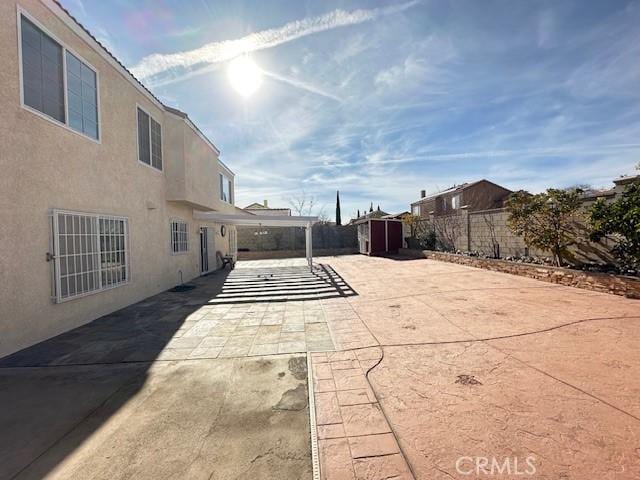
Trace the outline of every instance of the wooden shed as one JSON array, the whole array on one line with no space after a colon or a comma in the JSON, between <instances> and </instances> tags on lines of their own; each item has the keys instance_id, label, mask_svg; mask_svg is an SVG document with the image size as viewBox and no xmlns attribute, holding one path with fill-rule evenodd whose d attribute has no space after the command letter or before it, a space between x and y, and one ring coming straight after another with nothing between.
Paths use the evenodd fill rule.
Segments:
<instances>
[{"instance_id":1,"label":"wooden shed","mask_svg":"<svg viewBox=\"0 0 640 480\"><path fill-rule=\"evenodd\" d=\"M360 253L370 255L384 255L390 253L397 253L399 248L403 247L403 227L402 220L397 219L375 218L369 218L357 221L359 249Z\"/></svg>"}]
</instances>

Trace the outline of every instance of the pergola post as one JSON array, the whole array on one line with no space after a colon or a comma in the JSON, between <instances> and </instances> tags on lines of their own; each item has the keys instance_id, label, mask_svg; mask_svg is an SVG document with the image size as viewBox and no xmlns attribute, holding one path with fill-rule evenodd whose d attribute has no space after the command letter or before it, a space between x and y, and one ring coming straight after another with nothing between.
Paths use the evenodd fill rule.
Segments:
<instances>
[{"instance_id":1,"label":"pergola post","mask_svg":"<svg viewBox=\"0 0 640 480\"><path fill-rule=\"evenodd\" d=\"M305 228L306 248L306 257L309 267L312 271L313 266L313 262L312 257L313 257L312 248L313 250L312 243L312 223L308 222Z\"/></svg>"}]
</instances>

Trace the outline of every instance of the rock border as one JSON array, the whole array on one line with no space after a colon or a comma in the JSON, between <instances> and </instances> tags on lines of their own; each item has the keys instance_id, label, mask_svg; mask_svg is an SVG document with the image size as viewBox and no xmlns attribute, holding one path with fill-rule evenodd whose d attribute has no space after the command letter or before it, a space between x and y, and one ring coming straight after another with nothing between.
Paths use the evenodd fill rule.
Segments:
<instances>
[{"instance_id":1,"label":"rock border","mask_svg":"<svg viewBox=\"0 0 640 480\"><path fill-rule=\"evenodd\" d=\"M451 253L427 250L403 249L399 249L399 255L414 258L425 258L479 268L522 276L542 281L594 291L622 296L629 298L640 299L640 278L605 273L584 271L552 266L514 262L505 260L474 257Z\"/></svg>"}]
</instances>

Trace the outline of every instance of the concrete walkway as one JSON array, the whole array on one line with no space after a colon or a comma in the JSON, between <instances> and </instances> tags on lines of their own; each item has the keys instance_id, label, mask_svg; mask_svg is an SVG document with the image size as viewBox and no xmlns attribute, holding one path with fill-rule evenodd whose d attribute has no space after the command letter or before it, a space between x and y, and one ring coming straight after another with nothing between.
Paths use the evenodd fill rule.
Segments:
<instances>
[{"instance_id":1,"label":"concrete walkway","mask_svg":"<svg viewBox=\"0 0 640 480\"><path fill-rule=\"evenodd\" d=\"M266 270L257 263L194 280L195 289L181 293L166 292L0 360L0 478L32 478L153 479L174 478L207 479L308 479L312 478L306 352L334 350L320 299L354 294L329 267L319 266L313 273L298 260Z\"/></svg>"},{"instance_id":2,"label":"concrete walkway","mask_svg":"<svg viewBox=\"0 0 640 480\"><path fill-rule=\"evenodd\" d=\"M398 478L441 479L487 478L620 479L640 478L640 378L634 373L640 371L640 303L634 300L538 282L530 279L427 260L398 260L362 257L342 257L330 260L333 267L360 295L335 301L325 307L327 321L339 352L312 354L322 476L326 479L375 479Z\"/></svg>"}]
</instances>

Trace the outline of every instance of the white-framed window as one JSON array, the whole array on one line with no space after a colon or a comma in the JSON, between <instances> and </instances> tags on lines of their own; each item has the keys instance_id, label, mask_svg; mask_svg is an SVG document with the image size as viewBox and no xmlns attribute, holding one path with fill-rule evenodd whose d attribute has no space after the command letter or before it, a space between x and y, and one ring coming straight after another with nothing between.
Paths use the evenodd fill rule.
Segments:
<instances>
[{"instance_id":1,"label":"white-framed window","mask_svg":"<svg viewBox=\"0 0 640 480\"><path fill-rule=\"evenodd\" d=\"M171 220L171 251L175 254L188 252L188 224L181 220Z\"/></svg>"},{"instance_id":2,"label":"white-framed window","mask_svg":"<svg viewBox=\"0 0 640 480\"><path fill-rule=\"evenodd\" d=\"M128 219L125 217L58 210L52 210L51 217L53 257L54 297L56 302L61 302L128 283L130 277L129 268L129 234Z\"/></svg>"},{"instance_id":3,"label":"white-framed window","mask_svg":"<svg viewBox=\"0 0 640 480\"><path fill-rule=\"evenodd\" d=\"M412 206L412 214L418 216L420 215L420 205L418 204Z\"/></svg>"},{"instance_id":4,"label":"white-framed window","mask_svg":"<svg viewBox=\"0 0 640 480\"><path fill-rule=\"evenodd\" d=\"M219 177L220 189L220 199L225 202L233 204L233 197L232 199L233 192L233 188L232 181L224 174L220 173Z\"/></svg>"},{"instance_id":5,"label":"white-framed window","mask_svg":"<svg viewBox=\"0 0 640 480\"><path fill-rule=\"evenodd\" d=\"M156 169L162 171L163 167L162 160L162 131L160 123L155 120L150 114L139 106L137 106L137 126L138 148L138 157L139 161Z\"/></svg>"},{"instance_id":6,"label":"white-framed window","mask_svg":"<svg viewBox=\"0 0 640 480\"><path fill-rule=\"evenodd\" d=\"M44 117L96 141L100 138L99 126L98 75L96 70L78 55L66 47L24 12L19 9L19 41L21 88L21 102L22 106Z\"/></svg>"},{"instance_id":7,"label":"white-framed window","mask_svg":"<svg viewBox=\"0 0 640 480\"><path fill-rule=\"evenodd\" d=\"M454 195L451 199L451 205L452 209L456 210L460 208L460 194L456 195Z\"/></svg>"}]
</instances>

